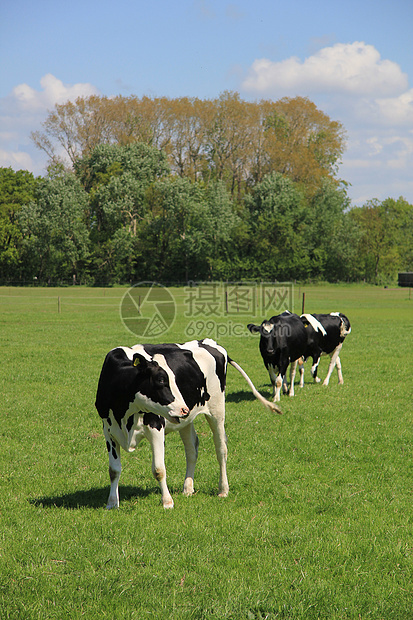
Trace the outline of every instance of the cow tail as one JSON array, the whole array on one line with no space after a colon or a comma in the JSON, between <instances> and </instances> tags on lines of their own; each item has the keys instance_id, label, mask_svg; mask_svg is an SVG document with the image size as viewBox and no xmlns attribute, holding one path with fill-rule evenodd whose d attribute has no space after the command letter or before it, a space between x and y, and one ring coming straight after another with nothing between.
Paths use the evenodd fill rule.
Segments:
<instances>
[{"instance_id":1,"label":"cow tail","mask_svg":"<svg viewBox=\"0 0 413 620\"><path fill-rule=\"evenodd\" d=\"M279 408L275 403L269 401L262 396L255 387L248 375L246 373L235 361L228 357L228 361L233 367L237 369L240 374L244 377L251 389L254 395L262 404L273 412L273 413L282 414L282 412Z\"/></svg>"}]
</instances>

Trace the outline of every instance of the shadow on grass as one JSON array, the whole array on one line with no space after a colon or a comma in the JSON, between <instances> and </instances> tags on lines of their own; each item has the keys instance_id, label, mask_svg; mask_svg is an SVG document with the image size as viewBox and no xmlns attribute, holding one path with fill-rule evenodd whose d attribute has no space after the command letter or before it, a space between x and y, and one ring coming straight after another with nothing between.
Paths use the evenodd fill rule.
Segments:
<instances>
[{"instance_id":1,"label":"shadow on grass","mask_svg":"<svg viewBox=\"0 0 413 620\"><path fill-rule=\"evenodd\" d=\"M241 391L229 393L226 393L226 399L225 397L226 402L239 403L243 401L253 401L257 399L252 392L247 390L241 390ZM270 399L273 393L268 391L268 386L264 386L257 388L259 391L265 398Z\"/></svg>"},{"instance_id":2,"label":"shadow on grass","mask_svg":"<svg viewBox=\"0 0 413 620\"><path fill-rule=\"evenodd\" d=\"M30 504L37 507L50 508L61 508L67 510L72 510L86 508L99 509L106 508L109 491L109 486L106 488L92 488L92 489L54 496L37 498L28 500ZM160 491L158 487L142 489L132 486L121 486L120 484L119 489L120 505L134 499L142 499L151 495L158 495L160 500ZM196 490L194 495L199 493L207 497L216 497L219 491L215 488L204 491ZM175 488L171 485L169 488L172 496L182 493L182 488Z\"/></svg>"},{"instance_id":3,"label":"shadow on grass","mask_svg":"<svg viewBox=\"0 0 413 620\"><path fill-rule=\"evenodd\" d=\"M109 492L109 486L104 488L93 488L88 490L78 491L71 493L54 496L37 498L28 500L30 504L38 507L49 508L57 507L69 510L73 509L90 508L100 509L106 506ZM154 493L159 492L157 488L149 489L142 489L132 486L125 486L119 485L119 493L121 501L127 501L133 498L143 498Z\"/></svg>"}]
</instances>

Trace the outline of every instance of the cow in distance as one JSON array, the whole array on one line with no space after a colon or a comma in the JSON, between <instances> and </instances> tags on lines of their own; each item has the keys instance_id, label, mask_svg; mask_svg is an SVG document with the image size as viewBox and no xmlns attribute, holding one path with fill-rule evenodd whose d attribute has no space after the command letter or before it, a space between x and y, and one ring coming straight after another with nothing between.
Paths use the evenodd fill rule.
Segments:
<instances>
[{"instance_id":1,"label":"cow in distance","mask_svg":"<svg viewBox=\"0 0 413 620\"><path fill-rule=\"evenodd\" d=\"M286 375L288 366L303 356L306 350L307 342L306 330L302 321L298 315L286 311L281 314L274 316L258 325L250 323L247 327L251 333L260 333L259 349L265 366L268 372L273 388L273 402L279 402L282 387L284 392L288 391L290 396L294 396L294 382L295 372L291 374L290 389L288 390ZM292 365L292 371L296 368Z\"/></svg>"},{"instance_id":2,"label":"cow in distance","mask_svg":"<svg viewBox=\"0 0 413 620\"><path fill-rule=\"evenodd\" d=\"M351 327L350 322L347 316L339 312L333 312L329 314L304 314L300 317L304 325L307 337L307 344L303 359L312 358L313 362L311 369L311 374L315 382L321 382L321 380L317 375L321 355L330 355L330 361L326 377L323 382L324 387L328 385L334 368L337 367L338 379L339 384L344 384L341 361L339 355L345 339L351 332ZM300 387L304 386L304 367L301 360L297 360L293 365L292 371L295 375L296 366L298 361L300 376Z\"/></svg>"}]
</instances>

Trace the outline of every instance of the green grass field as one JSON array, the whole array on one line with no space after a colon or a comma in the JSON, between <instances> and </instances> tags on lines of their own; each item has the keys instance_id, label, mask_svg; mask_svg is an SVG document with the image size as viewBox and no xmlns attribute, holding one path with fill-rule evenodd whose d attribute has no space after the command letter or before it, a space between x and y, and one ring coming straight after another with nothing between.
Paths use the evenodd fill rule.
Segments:
<instances>
[{"instance_id":1,"label":"green grass field","mask_svg":"<svg viewBox=\"0 0 413 620\"><path fill-rule=\"evenodd\" d=\"M306 292L306 312L342 311L348 315L353 327L341 353L345 386L338 386L335 371L328 387L313 384L307 363L305 387L294 398L282 397L283 416L274 416L252 397L244 380L232 367L228 370L227 414L229 497L217 498L218 470L209 426L201 416L196 423L200 446L193 498L181 496L185 468L183 448L177 432L166 438L167 479L176 507L164 512L156 481L152 478L150 446L143 442L132 456L122 452L123 470L120 486L120 510L105 511L109 487L107 455L100 420L93 406L97 382L105 353L116 345L138 342L120 321L119 304L126 289L33 289L0 288L1 369L0 374L0 619L12 619L240 619L413 619L413 428L412 423L413 303L408 290L350 286L308 286L294 289L294 310L300 314L302 293ZM245 336L224 336L219 339L267 398L271 391L256 339L245 330ZM172 289L178 304L179 316L163 341L184 342L185 320L182 311L182 290ZM323 357L318 375L325 376L329 358Z\"/></svg>"}]
</instances>

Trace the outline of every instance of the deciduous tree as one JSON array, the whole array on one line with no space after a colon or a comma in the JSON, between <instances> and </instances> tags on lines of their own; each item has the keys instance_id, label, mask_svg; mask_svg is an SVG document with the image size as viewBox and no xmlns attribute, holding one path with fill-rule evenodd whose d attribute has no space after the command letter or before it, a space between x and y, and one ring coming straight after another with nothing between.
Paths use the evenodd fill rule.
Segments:
<instances>
[{"instance_id":1,"label":"deciduous tree","mask_svg":"<svg viewBox=\"0 0 413 620\"><path fill-rule=\"evenodd\" d=\"M23 205L27 204L34 198L38 182L30 172L22 170L16 172L10 168L0 168L0 278L4 279L17 278L20 259L20 246L22 237L21 230L19 223L19 213Z\"/></svg>"},{"instance_id":2,"label":"deciduous tree","mask_svg":"<svg viewBox=\"0 0 413 620\"><path fill-rule=\"evenodd\" d=\"M413 206L401 197L397 201L389 198L381 202L376 199L370 200L362 208L355 208L351 211L351 215L360 227L361 231L361 241L359 247L360 257L364 264L364 276L368 281L378 283L394 280L399 269L408 269L412 266L413 242L413 235L411 226L413 219Z\"/></svg>"},{"instance_id":3,"label":"deciduous tree","mask_svg":"<svg viewBox=\"0 0 413 620\"><path fill-rule=\"evenodd\" d=\"M82 262L87 258L89 251L89 238L85 218L85 214L87 206L87 195L80 183L73 173L66 173L53 179L46 178L39 183L36 194L36 199L23 206L18 216L23 234L22 259L25 265L25 276L29 279L35 277L40 280L78 277Z\"/></svg>"},{"instance_id":4,"label":"deciduous tree","mask_svg":"<svg viewBox=\"0 0 413 620\"><path fill-rule=\"evenodd\" d=\"M268 112L264 120L265 138L263 147L267 161L263 169L267 172L276 171L289 176L293 181L302 183L309 193L319 187L323 178L328 177L332 178L336 175L338 165L345 146L345 132L343 126L337 121L333 121L307 98L297 97L281 99L273 104L268 102L261 104Z\"/></svg>"}]
</instances>

